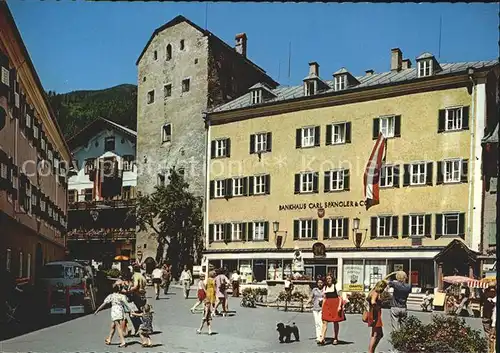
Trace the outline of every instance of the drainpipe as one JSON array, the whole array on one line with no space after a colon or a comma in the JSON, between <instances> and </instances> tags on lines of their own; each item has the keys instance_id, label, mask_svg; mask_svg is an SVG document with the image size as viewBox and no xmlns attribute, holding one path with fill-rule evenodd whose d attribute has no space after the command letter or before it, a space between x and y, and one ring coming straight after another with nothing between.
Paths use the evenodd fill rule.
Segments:
<instances>
[{"instance_id":1,"label":"drainpipe","mask_svg":"<svg viewBox=\"0 0 500 353\"><path fill-rule=\"evenodd\" d=\"M472 201L472 192L474 175L472 163L476 163L474 155L474 148L475 126L476 117L475 106L476 80L475 82L474 78L472 73L469 77L472 84L472 90L471 95L472 99L471 108L471 112L469 122L469 126L471 131L470 144L470 154L469 161L470 161L468 170L473 172L468 172L469 176L468 206L468 218L467 222L468 228L468 242L469 247L472 247L472 218L474 207Z\"/></svg>"},{"instance_id":2,"label":"drainpipe","mask_svg":"<svg viewBox=\"0 0 500 353\"><path fill-rule=\"evenodd\" d=\"M205 249L208 249L209 243L209 220L208 213L209 215L210 185L210 160L211 156L210 139L210 121L205 111L202 115L205 123L205 131L206 129L205 138L206 159L205 164L205 191L204 214L204 222L205 244ZM209 262L207 257L203 255L202 259L206 259L205 263L206 267L205 279L208 280L209 270Z\"/></svg>"}]
</instances>

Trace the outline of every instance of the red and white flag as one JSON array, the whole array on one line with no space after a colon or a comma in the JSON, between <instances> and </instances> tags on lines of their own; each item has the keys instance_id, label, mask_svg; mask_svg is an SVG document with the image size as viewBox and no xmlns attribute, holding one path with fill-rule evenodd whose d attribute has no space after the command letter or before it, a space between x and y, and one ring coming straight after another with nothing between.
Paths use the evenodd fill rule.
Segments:
<instances>
[{"instance_id":1,"label":"red and white flag","mask_svg":"<svg viewBox=\"0 0 500 353\"><path fill-rule=\"evenodd\" d=\"M367 210L372 206L379 204L379 184L382 164L385 160L386 154L386 139L381 132L378 137L367 164L364 174L364 191L366 210Z\"/></svg>"}]
</instances>

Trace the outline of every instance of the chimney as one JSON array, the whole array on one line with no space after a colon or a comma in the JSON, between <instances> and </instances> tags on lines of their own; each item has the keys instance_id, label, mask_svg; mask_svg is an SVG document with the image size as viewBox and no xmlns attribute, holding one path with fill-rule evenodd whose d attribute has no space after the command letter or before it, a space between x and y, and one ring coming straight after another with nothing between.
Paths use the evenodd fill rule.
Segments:
<instances>
[{"instance_id":1,"label":"chimney","mask_svg":"<svg viewBox=\"0 0 500 353\"><path fill-rule=\"evenodd\" d=\"M240 33L235 36L235 42L236 40L235 47L236 52L237 52L245 57L246 57L247 51L247 37L245 33Z\"/></svg>"},{"instance_id":2,"label":"chimney","mask_svg":"<svg viewBox=\"0 0 500 353\"><path fill-rule=\"evenodd\" d=\"M402 53L400 49L398 48L395 48L391 49L391 71L395 71L399 72L401 70L402 64Z\"/></svg>"},{"instance_id":3,"label":"chimney","mask_svg":"<svg viewBox=\"0 0 500 353\"><path fill-rule=\"evenodd\" d=\"M375 70L370 69L365 71L366 76L369 76L373 75L374 71Z\"/></svg>"},{"instance_id":4,"label":"chimney","mask_svg":"<svg viewBox=\"0 0 500 353\"><path fill-rule=\"evenodd\" d=\"M411 61L410 59L406 59L402 61L402 68L403 70L410 69L412 65Z\"/></svg>"},{"instance_id":5,"label":"chimney","mask_svg":"<svg viewBox=\"0 0 500 353\"><path fill-rule=\"evenodd\" d=\"M309 65L309 75L315 75L319 77L319 64L316 62L310 62Z\"/></svg>"}]
</instances>

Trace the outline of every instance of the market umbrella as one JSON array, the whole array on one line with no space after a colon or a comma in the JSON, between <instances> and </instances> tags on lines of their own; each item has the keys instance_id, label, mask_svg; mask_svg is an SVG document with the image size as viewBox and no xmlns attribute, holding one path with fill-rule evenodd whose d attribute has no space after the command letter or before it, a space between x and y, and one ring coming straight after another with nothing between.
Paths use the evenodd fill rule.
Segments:
<instances>
[{"instance_id":1,"label":"market umbrella","mask_svg":"<svg viewBox=\"0 0 500 353\"><path fill-rule=\"evenodd\" d=\"M124 255L119 255L115 257L114 260L117 261L129 261L129 257L128 257Z\"/></svg>"},{"instance_id":2,"label":"market umbrella","mask_svg":"<svg viewBox=\"0 0 500 353\"><path fill-rule=\"evenodd\" d=\"M454 275L456 276L447 276L443 277L443 281L447 283L454 284L459 284L468 282L474 278L469 278L469 277Z\"/></svg>"}]
</instances>

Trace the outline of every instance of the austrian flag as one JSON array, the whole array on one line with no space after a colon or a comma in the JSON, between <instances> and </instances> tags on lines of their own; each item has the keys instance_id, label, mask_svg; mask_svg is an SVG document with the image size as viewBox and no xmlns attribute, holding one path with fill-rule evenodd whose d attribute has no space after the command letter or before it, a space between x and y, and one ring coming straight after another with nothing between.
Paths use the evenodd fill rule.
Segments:
<instances>
[{"instance_id":1,"label":"austrian flag","mask_svg":"<svg viewBox=\"0 0 500 353\"><path fill-rule=\"evenodd\" d=\"M381 132L378 137L367 164L364 175L364 191L366 210L368 210L371 206L379 204L379 184L382 164L385 160L387 147L385 138Z\"/></svg>"}]
</instances>

